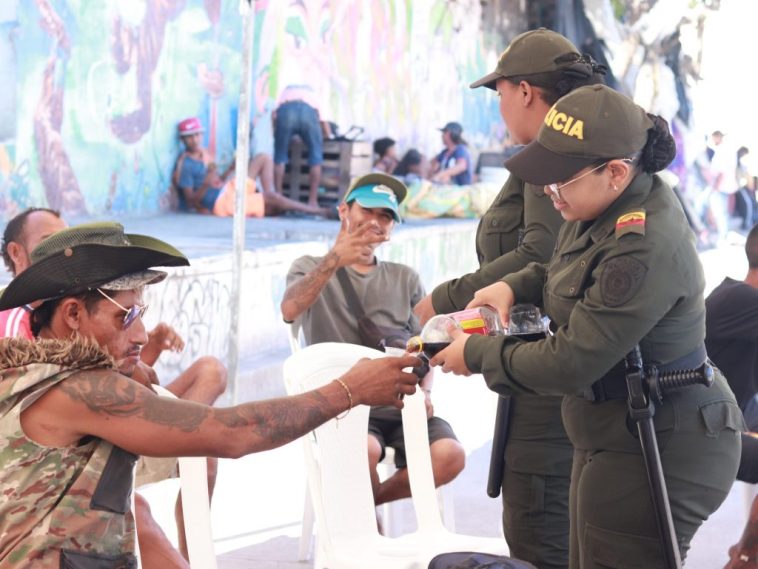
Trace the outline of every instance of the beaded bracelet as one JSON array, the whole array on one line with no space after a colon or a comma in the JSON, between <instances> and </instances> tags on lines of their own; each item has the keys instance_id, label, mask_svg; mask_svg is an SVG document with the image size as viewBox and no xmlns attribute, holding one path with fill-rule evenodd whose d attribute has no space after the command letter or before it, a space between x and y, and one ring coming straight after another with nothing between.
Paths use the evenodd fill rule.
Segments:
<instances>
[{"instance_id":1,"label":"beaded bracelet","mask_svg":"<svg viewBox=\"0 0 758 569\"><path fill-rule=\"evenodd\" d=\"M348 409L341 415L336 416L336 419L339 420L345 418L353 407L353 400L352 395L348 387L344 381L338 378L334 380L339 383L345 391L347 395L349 403Z\"/></svg>"}]
</instances>

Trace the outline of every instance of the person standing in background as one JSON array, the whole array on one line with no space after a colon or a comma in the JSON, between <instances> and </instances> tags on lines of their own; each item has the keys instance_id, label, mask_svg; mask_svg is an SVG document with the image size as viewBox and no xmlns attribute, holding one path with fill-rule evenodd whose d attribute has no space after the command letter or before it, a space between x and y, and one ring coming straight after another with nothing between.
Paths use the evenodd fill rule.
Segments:
<instances>
[{"instance_id":1,"label":"person standing in background","mask_svg":"<svg viewBox=\"0 0 758 569\"><path fill-rule=\"evenodd\" d=\"M318 190L321 179L323 156L323 141L332 137L331 128L325 117L322 106L313 88L308 85L290 85L284 89L278 100L277 106L272 115L274 127L274 180L277 193L283 194L283 185L285 166L289 160L289 145L294 135L299 135L308 150L309 178L309 187L308 206L318 207Z\"/></svg>"}]
</instances>

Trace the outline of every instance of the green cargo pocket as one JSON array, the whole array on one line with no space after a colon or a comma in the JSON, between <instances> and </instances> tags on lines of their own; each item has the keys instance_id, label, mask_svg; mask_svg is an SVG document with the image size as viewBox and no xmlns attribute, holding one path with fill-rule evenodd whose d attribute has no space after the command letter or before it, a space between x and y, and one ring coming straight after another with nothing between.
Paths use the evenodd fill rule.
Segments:
<instances>
[{"instance_id":1,"label":"green cargo pocket","mask_svg":"<svg viewBox=\"0 0 758 569\"><path fill-rule=\"evenodd\" d=\"M584 535L584 558L583 567L598 569L666 569L663 558L659 539L650 537L611 531L587 524Z\"/></svg>"},{"instance_id":2,"label":"green cargo pocket","mask_svg":"<svg viewBox=\"0 0 758 569\"><path fill-rule=\"evenodd\" d=\"M699 407L706 431L707 436L716 438L721 431L728 429L738 432L742 432L747 430L742 413L738 406L731 400L723 400L710 402L703 404Z\"/></svg>"}]
</instances>

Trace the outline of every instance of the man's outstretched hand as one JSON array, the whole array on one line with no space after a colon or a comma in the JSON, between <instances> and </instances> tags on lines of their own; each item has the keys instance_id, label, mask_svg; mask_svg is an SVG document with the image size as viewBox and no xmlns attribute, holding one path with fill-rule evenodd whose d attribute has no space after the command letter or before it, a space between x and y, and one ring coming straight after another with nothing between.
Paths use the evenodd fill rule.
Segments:
<instances>
[{"instance_id":1,"label":"man's outstretched hand","mask_svg":"<svg viewBox=\"0 0 758 569\"><path fill-rule=\"evenodd\" d=\"M354 405L362 404L369 405L392 405L398 408L403 408L402 396L414 394L419 379L415 374L403 371L404 368L410 368L420 365L420 359L414 356L406 355L401 357L385 357L374 359L362 359L340 378L348 387L352 395Z\"/></svg>"}]
</instances>

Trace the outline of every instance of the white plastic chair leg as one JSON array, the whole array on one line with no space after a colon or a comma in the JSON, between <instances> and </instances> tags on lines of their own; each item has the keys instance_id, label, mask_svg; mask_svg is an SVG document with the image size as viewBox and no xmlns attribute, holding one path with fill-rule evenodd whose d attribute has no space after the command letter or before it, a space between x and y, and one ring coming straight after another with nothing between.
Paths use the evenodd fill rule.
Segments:
<instances>
[{"instance_id":1,"label":"white plastic chair leg","mask_svg":"<svg viewBox=\"0 0 758 569\"><path fill-rule=\"evenodd\" d=\"M451 483L438 487L437 492L438 501L442 517L443 523L446 529L451 532L455 532L455 521L454 498L454 490Z\"/></svg>"},{"instance_id":2,"label":"white plastic chair leg","mask_svg":"<svg viewBox=\"0 0 758 569\"><path fill-rule=\"evenodd\" d=\"M298 552L298 561L306 561L310 559L311 548L313 543L313 537L315 518L309 487L306 480L304 508Z\"/></svg>"},{"instance_id":3,"label":"white plastic chair leg","mask_svg":"<svg viewBox=\"0 0 758 569\"><path fill-rule=\"evenodd\" d=\"M210 505L208 495L207 466L206 458L202 457L179 457L181 496L185 526L185 532L189 558L191 569L218 569L214 550L210 518Z\"/></svg>"}]
</instances>

